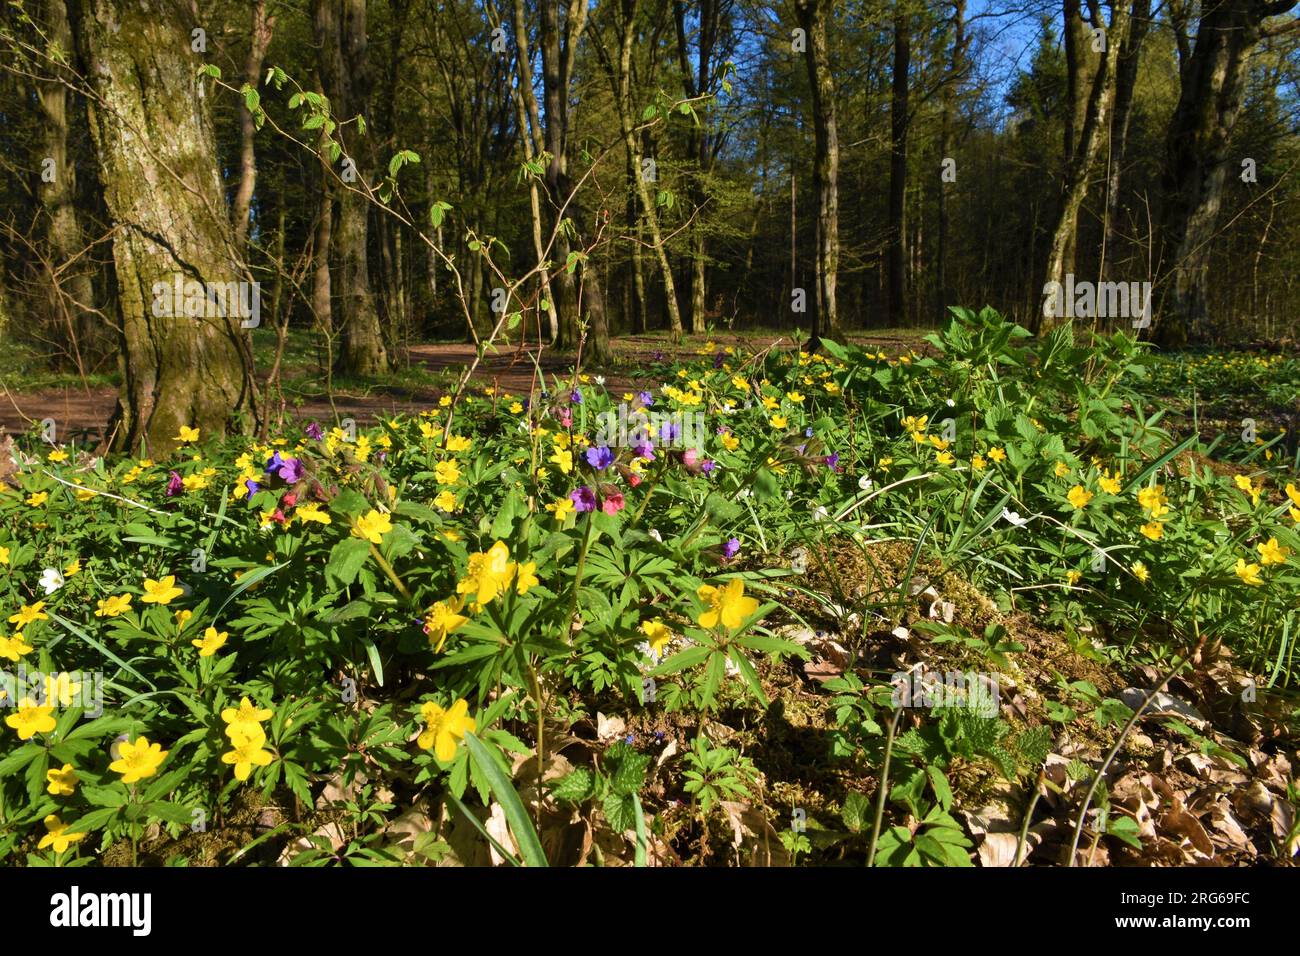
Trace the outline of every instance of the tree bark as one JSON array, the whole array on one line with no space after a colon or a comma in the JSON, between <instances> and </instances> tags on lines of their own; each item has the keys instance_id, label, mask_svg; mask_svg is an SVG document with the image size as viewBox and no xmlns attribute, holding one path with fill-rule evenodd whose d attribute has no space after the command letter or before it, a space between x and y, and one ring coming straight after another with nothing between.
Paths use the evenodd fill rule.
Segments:
<instances>
[{"instance_id":1,"label":"tree bark","mask_svg":"<svg viewBox=\"0 0 1300 956\"><path fill-rule=\"evenodd\" d=\"M562 25L559 14L560 0L541 0L541 48L545 113L544 125L546 146L551 158L546 171L547 190L558 217L569 219L579 253L590 253L589 228L582 201L569 174L567 157L572 118L570 114L570 86L577 49L586 25L588 8L586 0L568 0ZM585 310L589 326L588 355L595 364L607 364L611 358L604 300L597 270L586 261L576 261L572 270L566 266L572 246L561 229L555 245L562 263L552 282L559 287L561 303L560 345L570 347L577 345L577 332Z\"/></svg>"},{"instance_id":2,"label":"tree bark","mask_svg":"<svg viewBox=\"0 0 1300 956\"><path fill-rule=\"evenodd\" d=\"M339 215L333 238L337 256L340 315L337 325L342 337L337 369L342 373L371 378L382 377L391 367L370 282L367 246L370 201L365 192L373 170L372 151L354 119L359 116L368 122L371 82L367 49L366 0L313 0L313 18L319 53L322 85L339 125L337 132L343 151L341 166L344 184L338 191Z\"/></svg>"},{"instance_id":3,"label":"tree bark","mask_svg":"<svg viewBox=\"0 0 1300 956\"><path fill-rule=\"evenodd\" d=\"M333 190L329 170L325 167L329 160L324 152L325 144L322 136L321 148L320 189L317 217L313 242L313 261L312 308L318 330L327 346L327 375L331 374L334 366L334 327L332 307L332 287L330 267L333 223Z\"/></svg>"},{"instance_id":4,"label":"tree bark","mask_svg":"<svg viewBox=\"0 0 1300 956\"><path fill-rule=\"evenodd\" d=\"M43 121L36 167L42 171L37 191L43 214L42 231L46 243L48 272L40 278L47 289L46 300L40 305L47 310L46 337L51 343L67 343L63 357L83 374L88 364L109 349L110 331L96 310L92 277L82 256L85 244L77 206L77 181L75 164L68 162L69 97L66 85L58 79L37 81L36 94ZM52 46L70 58L74 42L64 0L47 0L43 11L46 34Z\"/></svg>"},{"instance_id":5,"label":"tree bark","mask_svg":"<svg viewBox=\"0 0 1300 956\"><path fill-rule=\"evenodd\" d=\"M1180 347L1190 341L1206 341L1212 334L1207 297L1210 244L1214 236L1230 159L1230 138L1241 109L1253 51L1264 35L1263 21L1269 17L1283 14L1295 7L1295 0L1223 0L1202 12L1193 49L1183 59L1179 99L1168 131L1164 177L1165 209L1162 217L1160 275L1164 284L1155 334L1156 341L1166 347Z\"/></svg>"},{"instance_id":6,"label":"tree bark","mask_svg":"<svg viewBox=\"0 0 1300 956\"><path fill-rule=\"evenodd\" d=\"M1133 0L1114 0L1109 27L1106 31L1106 46L1092 80L1082 127L1078 138L1063 171L1060 208L1055 225L1049 254L1045 281L1064 284L1077 228L1079 211L1087 194L1089 176L1095 164L1103 134L1106 130L1115 96L1117 59L1127 37ZM1043 331L1061 322L1063 316L1044 316L1040 308L1038 330Z\"/></svg>"},{"instance_id":7,"label":"tree bark","mask_svg":"<svg viewBox=\"0 0 1300 956\"><path fill-rule=\"evenodd\" d=\"M891 147L890 151L888 277L888 307L891 325L901 327L907 324L907 264L905 252L907 235L906 200L908 161L909 102L912 23L909 15L898 11L893 22L893 65L891 91Z\"/></svg>"},{"instance_id":8,"label":"tree bark","mask_svg":"<svg viewBox=\"0 0 1300 956\"><path fill-rule=\"evenodd\" d=\"M534 90L534 82L524 0L513 0L513 22L517 54L515 58L520 81L513 90L526 160L531 161L545 148L537 100ZM534 248L539 274L539 294L545 304L548 326L548 341L554 344L560 336L559 316L551 284L551 269L547 263L543 238L543 219L538 185L536 178L529 178L530 213Z\"/></svg>"},{"instance_id":9,"label":"tree bark","mask_svg":"<svg viewBox=\"0 0 1300 956\"><path fill-rule=\"evenodd\" d=\"M695 166L689 190L693 211L691 230L691 293L690 323L692 333L703 333L707 325L706 256L706 231L703 210L707 200L706 179L712 172L715 155L709 131L709 105L705 103L698 106L696 111L703 114L698 125L692 124L688 131L687 154L694 160ZM715 80L715 49L718 42L723 0L700 0L698 5L699 27L696 62L693 67L690 59L686 20L688 4L682 0L674 0L674 16L680 69L686 96L692 100L712 92Z\"/></svg>"},{"instance_id":10,"label":"tree bark","mask_svg":"<svg viewBox=\"0 0 1300 956\"><path fill-rule=\"evenodd\" d=\"M245 246L248 234L250 209L257 177L255 146L256 125L253 115L244 104L240 106L241 139L240 162L241 178L233 201L233 216L236 244L242 250ZM253 8L249 51L245 62L244 79L246 84L255 90L260 86L261 67L272 38L275 24L275 16L268 17L266 0L256 0Z\"/></svg>"},{"instance_id":11,"label":"tree bark","mask_svg":"<svg viewBox=\"0 0 1300 956\"><path fill-rule=\"evenodd\" d=\"M1142 45L1149 26L1151 0L1135 0L1129 33L1121 49L1117 68L1115 102L1111 125L1109 166L1103 235L1102 272L1103 280L1114 279L1116 258L1114 252L1120 237L1121 193L1123 170Z\"/></svg>"},{"instance_id":12,"label":"tree bark","mask_svg":"<svg viewBox=\"0 0 1300 956\"><path fill-rule=\"evenodd\" d=\"M816 312L811 327L810 348L815 347L822 335L833 338L840 335L836 302L836 288L839 250L838 237L838 142L835 103L835 91L829 56L827 22L831 14L830 0L796 0L796 12L806 35L806 62L812 94L815 150L814 161L814 190L817 201L816 234Z\"/></svg>"},{"instance_id":13,"label":"tree bark","mask_svg":"<svg viewBox=\"0 0 1300 956\"><path fill-rule=\"evenodd\" d=\"M943 92L940 137L940 159L943 164L950 157L951 133L956 106L958 87L965 73L965 58L968 44L965 17L965 0L953 0L953 21L954 37L950 65ZM938 216L935 259L937 301L934 315L943 316L945 308L951 304L948 283L948 240L950 228L950 213L948 205L948 182L944 181L941 169L941 178L937 196Z\"/></svg>"},{"instance_id":14,"label":"tree bark","mask_svg":"<svg viewBox=\"0 0 1300 956\"><path fill-rule=\"evenodd\" d=\"M618 30L618 61L615 67L615 96L625 148L629 159L630 184L640 209L640 219L647 231L662 274L666 307L670 329L674 336L680 336L684 330L678 302L675 281L660 227L655 199L643 173L643 157L638 135L634 127L631 93L631 62L635 39L635 25L639 9L639 0L618 0L620 6L616 26ZM703 331L702 316L698 329L692 314L692 332ZM634 254L634 268L640 269L640 255L638 249Z\"/></svg>"},{"instance_id":15,"label":"tree bark","mask_svg":"<svg viewBox=\"0 0 1300 956\"><path fill-rule=\"evenodd\" d=\"M218 167L211 119L190 48L191 21L181 6L172 3L120 4L104 0L75 0L73 21L92 92L88 111L106 205L116 225L113 248L121 321L121 360L123 379L115 421L115 448L159 456L174 447L181 426L198 427L205 437L248 428L247 413L255 406L251 349L233 309L199 309L204 315L186 316L183 309L160 307L159 291L190 280L208 286L243 281L247 274L237 255Z\"/></svg>"}]
</instances>

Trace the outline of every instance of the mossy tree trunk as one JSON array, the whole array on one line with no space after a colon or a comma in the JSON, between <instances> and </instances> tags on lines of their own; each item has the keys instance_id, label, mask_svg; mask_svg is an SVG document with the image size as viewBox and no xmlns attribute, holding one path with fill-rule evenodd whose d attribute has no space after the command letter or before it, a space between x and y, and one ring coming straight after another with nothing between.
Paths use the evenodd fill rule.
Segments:
<instances>
[{"instance_id":1,"label":"mossy tree trunk","mask_svg":"<svg viewBox=\"0 0 1300 956\"><path fill-rule=\"evenodd\" d=\"M160 303L159 289L196 281L206 289L248 280L247 272L236 253L219 173L208 103L197 72L202 62L191 50L191 16L182 4L165 2L119 4L105 0L74 0L69 11L91 90L88 108L91 134L96 147L105 202L115 226L113 249L120 314L120 361L123 378L112 432L114 448L158 455L173 447L181 425L199 427L205 437L248 428L255 403L251 346L236 309L203 307L190 316L178 303Z\"/></svg>"}]
</instances>

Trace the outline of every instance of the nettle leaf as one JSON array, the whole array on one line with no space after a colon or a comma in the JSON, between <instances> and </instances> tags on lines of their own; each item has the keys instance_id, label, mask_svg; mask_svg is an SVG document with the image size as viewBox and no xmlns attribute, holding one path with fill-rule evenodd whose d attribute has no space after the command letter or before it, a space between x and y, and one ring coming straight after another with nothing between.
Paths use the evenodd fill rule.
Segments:
<instances>
[{"instance_id":1,"label":"nettle leaf","mask_svg":"<svg viewBox=\"0 0 1300 956\"><path fill-rule=\"evenodd\" d=\"M841 812L841 818L849 831L855 833L860 833L866 829L869 816L870 802L866 796L857 792L850 792L846 797Z\"/></svg>"},{"instance_id":2,"label":"nettle leaf","mask_svg":"<svg viewBox=\"0 0 1300 956\"><path fill-rule=\"evenodd\" d=\"M616 793L629 795L639 792L645 783L647 769L651 761L650 755L638 753L625 743L620 742L613 745L606 753L605 759L609 769L611 790Z\"/></svg>"},{"instance_id":3,"label":"nettle leaf","mask_svg":"<svg viewBox=\"0 0 1300 956\"><path fill-rule=\"evenodd\" d=\"M1133 710L1121 701L1113 698L1106 698L1095 708L1093 715L1099 727L1105 728L1114 725L1119 725L1128 721L1133 716Z\"/></svg>"},{"instance_id":4,"label":"nettle leaf","mask_svg":"<svg viewBox=\"0 0 1300 956\"><path fill-rule=\"evenodd\" d=\"M1142 850L1142 844L1140 838L1140 825L1130 816L1119 815L1111 818L1108 823L1106 830L1107 834L1115 837L1137 850Z\"/></svg>"},{"instance_id":5,"label":"nettle leaf","mask_svg":"<svg viewBox=\"0 0 1300 956\"><path fill-rule=\"evenodd\" d=\"M638 816L635 802L632 796L610 793L602 803L602 808L609 824L616 831L621 833L635 828Z\"/></svg>"},{"instance_id":6,"label":"nettle leaf","mask_svg":"<svg viewBox=\"0 0 1300 956\"><path fill-rule=\"evenodd\" d=\"M591 769L586 767L579 767L570 773L565 775L553 783L551 790L552 795L555 799L573 803L580 803L590 798L594 794L596 780L595 775Z\"/></svg>"}]
</instances>

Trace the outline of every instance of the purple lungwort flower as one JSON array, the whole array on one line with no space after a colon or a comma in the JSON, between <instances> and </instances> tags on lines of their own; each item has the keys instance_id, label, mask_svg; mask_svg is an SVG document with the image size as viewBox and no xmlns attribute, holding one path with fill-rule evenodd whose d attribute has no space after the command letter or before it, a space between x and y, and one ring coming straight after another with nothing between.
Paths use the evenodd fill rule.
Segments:
<instances>
[{"instance_id":1,"label":"purple lungwort flower","mask_svg":"<svg viewBox=\"0 0 1300 956\"><path fill-rule=\"evenodd\" d=\"M741 546L740 540L736 537L732 537L725 542L722 548L723 556L727 559L734 558L739 551Z\"/></svg>"},{"instance_id":2,"label":"purple lungwort flower","mask_svg":"<svg viewBox=\"0 0 1300 956\"><path fill-rule=\"evenodd\" d=\"M183 480L178 472L171 471L166 491L166 497L173 497L181 494L183 487Z\"/></svg>"},{"instance_id":3,"label":"purple lungwort flower","mask_svg":"<svg viewBox=\"0 0 1300 956\"><path fill-rule=\"evenodd\" d=\"M807 427L804 433L805 437L809 438L813 437L814 431L812 427Z\"/></svg>"},{"instance_id":4,"label":"purple lungwort flower","mask_svg":"<svg viewBox=\"0 0 1300 956\"><path fill-rule=\"evenodd\" d=\"M318 441L323 440L324 434L322 426L317 422L312 421L306 428L306 435L313 440Z\"/></svg>"},{"instance_id":5,"label":"purple lungwort flower","mask_svg":"<svg viewBox=\"0 0 1300 956\"><path fill-rule=\"evenodd\" d=\"M582 512L588 512L593 511L596 507L596 497L593 489L587 486L583 486L570 492L570 497L574 504L575 511Z\"/></svg>"},{"instance_id":6,"label":"purple lungwort flower","mask_svg":"<svg viewBox=\"0 0 1300 956\"><path fill-rule=\"evenodd\" d=\"M838 472L839 470L838 465L839 457L838 453L833 453L824 457L825 464L832 470Z\"/></svg>"},{"instance_id":7,"label":"purple lungwort flower","mask_svg":"<svg viewBox=\"0 0 1300 956\"><path fill-rule=\"evenodd\" d=\"M633 453L635 457L650 461L655 460L654 447L651 441L647 440L640 440L632 446Z\"/></svg>"},{"instance_id":8,"label":"purple lungwort flower","mask_svg":"<svg viewBox=\"0 0 1300 956\"><path fill-rule=\"evenodd\" d=\"M250 479L245 481L247 492L246 499L249 500L261 489L261 484L254 480Z\"/></svg>"},{"instance_id":9,"label":"purple lungwort flower","mask_svg":"<svg viewBox=\"0 0 1300 956\"><path fill-rule=\"evenodd\" d=\"M719 351L714 355L713 366L715 370L721 368L725 361L725 353Z\"/></svg>"},{"instance_id":10,"label":"purple lungwort flower","mask_svg":"<svg viewBox=\"0 0 1300 956\"><path fill-rule=\"evenodd\" d=\"M670 444L680 439L681 435L681 427L676 421L670 420L662 423L660 427L659 434L660 439L663 443Z\"/></svg>"},{"instance_id":11,"label":"purple lungwort flower","mask_svg":"<svg viewBox=\"0 0 1300 956\"><path fill-rule=\"evenodd\" d=\"M285 464L285 461L277 450L267 462L265 466L264 471L269 474L278 472L281 467Z\"/></svg>"},{"instance_id":12,"label":"purple lungwort flower","mask_svg":"<svg viewBox=\"0 0 1300 956\"><path fill-rule=\"evenodd\" d=\"M590 447L586 452L586 459L589 465L597 470L603 470L609 467L614 462L615 456L612 450L606 445Z\"/></svg>"},{"instance_id":13,"label":"purple lungwort flower","mask_svg":"<svg viewBox=\"0 0 1300 956\"><path fill-rule=\"evenodd\" d=\"M277 473L281 479L290 484L295 484L303 478L305 470L300 459L294 458L284 460Z\"/></svg>"},{"instance_id":14,"label":"purple lungwort flower","mask_svg":"<svg viewBox=\"0 0 1300 956\"><path fill-rule=\"evenodd\" d=\"M656 350L653 355L653 362L662 362L664 358L664 353L660 350Z\"/></svg>"},{"instance_id":15,"label":"purple lungwort flower","mask_svg":"<svg viewBox=\"0 0 1300 956\"><path fill-rule=\"evenodd\" d=\"M712 473L712 472L716 467L716 462L710 459L706 459L700 463L700 468L703 473L707 475Z\"/></svg>"},{"instance_id":16,"label":"purple lungwort flower","mask_svg":"<svg viewBox=\"0 0 1300 956\"><path fill-rule=\"evenodd\" d=\"M644 390L638 393L638 399L642 406L649 408L653 406L654 402L654 398L651 392L647 390Z\"/></svg>"},{"instance_id":17,"label":"purple lungwort flower","mask_svg":"<svg viewBox=\"0 0 1300 956\"><path fill-rule=\"evenodd\" d=\"M580 388L575 388L571 394L570 398L573 403L578 404L582 404L583 398Z\"/></svg>"}]
</instances>

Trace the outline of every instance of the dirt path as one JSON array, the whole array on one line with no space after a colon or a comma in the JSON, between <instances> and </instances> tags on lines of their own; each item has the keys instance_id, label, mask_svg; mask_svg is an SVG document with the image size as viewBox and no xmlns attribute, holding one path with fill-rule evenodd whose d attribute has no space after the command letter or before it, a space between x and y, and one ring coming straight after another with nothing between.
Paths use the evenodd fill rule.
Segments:
<instances>
[{"instance_id":1,"label":"dirt path","mask_svg":"<svg viewBox=\"0 0 1300 956\"><path fill-rule=\"evenodd\" d=\"M0 393L0 431L22 432L48 417L56 420L60 441L99 439L116 405L116 388L107 387L44 389ZM333 408L325 398L312 398L299 405L289 404L286 414L300 420L335 421L335 415L355 418L359 424L372 424L379 416L415 412L435 406L444 389L385 388L380 386L363 393L336 394ZM474 381L517 395L527 394L534 385L536 372L530 351L508 348L486 358L475 373ZM631 369L659 358L692 357L705 340L698 336L673 350L661 336L621 336L615 343L617 367ZM422 344L411 348L411 360L432 372L459 373L475 356L472 344ZM742 344L755 351L774 344L779 348L790 347L790 339L777 334L742 336L717 334L711 340L719 345ZM615 370L606 375L606 387L613 391L627 391L662 384ZM572 355L545 353L539 363L548 385L553 376L572 373ZM895 335L852 337L858 344L873 344L894 352L916 345L916 341Z\"/></svg>"}]
</instances>

